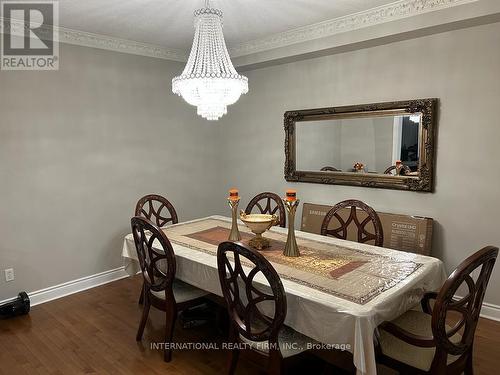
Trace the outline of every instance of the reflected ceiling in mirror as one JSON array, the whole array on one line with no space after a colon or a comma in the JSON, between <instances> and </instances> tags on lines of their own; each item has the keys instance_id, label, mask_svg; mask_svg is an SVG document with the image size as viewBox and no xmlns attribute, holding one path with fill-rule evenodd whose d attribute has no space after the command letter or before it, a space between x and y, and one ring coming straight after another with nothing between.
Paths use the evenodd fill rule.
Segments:
<instances>
[{"instance_id":1,"label":"reflected ceiling in mirror","mask_svg":"<svg viewBox=\"0 0 500 375\"><path fill-rule=\"evenodd\" d=\"M285 129L286 133L285 150L286 155L285 178L289 181L325 183L424 191L433 191L433 173L435 110L437 99L420 99L418 100L339 107L291 111L285 112Z\"/></svg>"}]
</instances>

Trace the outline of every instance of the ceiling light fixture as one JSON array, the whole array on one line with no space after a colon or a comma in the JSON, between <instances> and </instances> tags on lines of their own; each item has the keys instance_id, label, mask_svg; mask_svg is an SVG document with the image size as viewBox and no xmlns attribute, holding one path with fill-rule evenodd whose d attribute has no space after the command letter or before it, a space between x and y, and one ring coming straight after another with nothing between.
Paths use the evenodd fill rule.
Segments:
<instances>
[{"instance_id":1,"label":"ceiling light fixture","mask_svg":"<svg viewBox=\"0 0 500 375\"><path fill-rule=\"evenodd\" d=\"M227 106L235 103L242 95L248 92L248 78L238 74L230 59L225 42L222 29L222 11L212 8L207 0L204 8L195 11L195 33L192 48L186 65L181 75L173 78L172 83L172 89L173 93L183 97L186 102L197 107L197 114L208 120L217 120L227 113Z\"/></svg>"}]
</instances>

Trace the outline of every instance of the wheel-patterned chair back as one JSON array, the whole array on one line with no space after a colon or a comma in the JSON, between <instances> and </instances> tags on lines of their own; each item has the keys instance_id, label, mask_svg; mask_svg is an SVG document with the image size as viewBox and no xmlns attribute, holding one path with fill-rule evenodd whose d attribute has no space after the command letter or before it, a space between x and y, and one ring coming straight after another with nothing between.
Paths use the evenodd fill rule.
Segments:
<instances>
[{"instance_id":1,"label":"wheel-patterned chair back","mask_svg":"<svg viewBox=\"0 0 500 375\"><path fill-rule=\"evenodd\" d=\"M444 365L446 361L446 352L450 355L461 355L471 350L482 304L486 289L499 251L496 247L489 246L480 250L463 261L451 274L437 295L432 314L432 330L436 343L437 349L434 361L442 360ZM451 328L446 326L446 321L450 311L456 313L461 317ZM465 288L465 296L455 300L456 292L461 286ZM450 338L457 333L461 333L461 340L456 342ZM440 358L444 356L444 361Z\"/></svg>"},{"instance_id":2,"label":"wheel-patterned chair back","mask_svg":"<svg viewBox=\"0 0 500 375\"><path fill-rule=\"evenodd\" d=\"M326 215L322 223L321 230L321 235L332 236L345 240L347 239L349 226L353 223L357 228L357 242L364 243L370 241L374 241L374 245L379 246L383 246L383 229L380 219L375 211L369 206L358 200L346 200L336 204ZM346 220L340 215L340 211L350 207L350 212L349 216ZM367 216L362 220L358 218L359 210L362 210ZM373 232L370 232L366 227L371 222L373 226ZM331 222L334 217L335 226L330 229Z\"/></svg>"},{"instance_id":3,"label":"wheel-patterned chair back","mask_svg":"<svg viewBox=\"0 0 500 375\"><path fill-rule=\"evenodd\" d=\"M151 221L159 227L163 227L169 223L174 224L178 223L178 217L175 209L171 203L166 198L159 195L151 194L143 197L136 203L135 216L141 216L146 218Z\"/></svg>"},{"instance_id":4,"label":"wheel-patterned chair back","mask_svg":"<svg viewBox=\"0 0 500 375\"><path fill-rule=\"evenodd\" d=\"M279 331L283 325L286 315L286 298L283 286L279 276L271 264L258 252L240 243L230 242L224 242L219 245L217 257L219 277L223 294L226 301L233 326L241 336L249 340L260 342L268 340L272 344L277 344ZM255 277L259 274L264 277L269 285L256 284ZM266 315L262 310L264 303L266 308ZM244 266L251 270L245 273Z\"/></svg>"},{"instance_id":5,"label":"wheel-patterned chair back","mask_svg":"<svg viewBox=\"0 0 500 375\"><path fill-rule=\"evenodd\" d=\"M384 171L384 174L393 174L393 170L394 171L398 168L394 165L389 167ZM405 174L407 174L411 173L411 169L408 166L404 165L403 166L403 170Z\"/></svg>"},{"instance_id":6,"label":"wheel-patterned chair back","mask_svg":"<svg viewBox=\"0 0 500 375\"><path fill-rule=\"evenodd\" d=\"M336 168L332 166L325 166L320 169L320 171L336 171L341 172L341 170Z\"/></svg>"},{"instance_id":7,"label":"wheel-patterned chair back","mask_svg":"<svg viewBox=\"0 0 500 375\"><path fill-rule=\"evenodd\" d=\"M173 298L172 285L175 277L176 269L176 262L174 252L171 244L166 235L150 221L142 217L133 217L131 220L132 231L146 290L157 292L166 291L166 298Z\"/></svg>"},{"instance_id":8,"label":"wheel-patterned chair back","mask_svg":"<svg viewBox=\"0 0 500 375\"><path fill-rule=\"evenodd\" d=\"M256 206L261 214L277 214L279 217L279 221L277 225L284 227L286 226L285 208L281 198L277 194L270 192L264 192L257 195L250 201L245 210L245 212L249 215Z\"/></svg>"}]
</instances>

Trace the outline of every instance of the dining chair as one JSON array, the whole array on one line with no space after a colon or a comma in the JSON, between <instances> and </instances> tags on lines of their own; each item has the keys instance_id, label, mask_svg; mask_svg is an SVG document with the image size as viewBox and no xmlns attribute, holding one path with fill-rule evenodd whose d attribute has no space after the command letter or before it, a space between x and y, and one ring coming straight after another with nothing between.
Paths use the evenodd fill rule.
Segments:
<instances>
[{"instance_id":1,"label":"dining chair","mask_svg":"<svg viewBox=\"0 0 500 375\"><path fill-rule=\"evenodd\" d=\"M165 312L165 343L172 343L173 332L178 312L198 305L206 300L204 298L208 293L191 285L175 279L176 267L176 261L174 252L170 242L165 234L149 220L142 217L132 217L131 222L132 231L144 282L144 304L142 316L136 337L136 341L141 341L151 306ZM164 359L167 363L171 360L172 350L169 346L164 349Z\"/></svg>"},{"instance_id":2,"label":"dining chair","mask_svg":"<svg viewBox=\"0 0 500 375\"><path fill-rule=\"evenodd\" d=\"M336 204L326 214L321 227L321 235L330 236L345 240L347 239L349 226L353 223L357 228L357 242L364 243L370 241L374 241L375 246L383 246L383 229L380 219L375 210L363 202L358 200L346 200ZM350 209L349 217L345 219L341 216L340 212L345 209ZM333 217L338 224L332 230L330 228ZM372 233L366 227L370 222L374 228ZM359 211L363 212L366 218L362 219L358 217Z\"/></svg>"},{"instance_id":3,"label":"dining chair","mask_svg":"<svg viewBox=\"0 0 500 375\"><path fill-rule=\"evenodd\" d=\"M496 247L489 246L480 250L463 261L451 274L438 293L434 292L425 294L421 302L422 311L410 310L392 322L384 322L380 327L378 361L405 374L473 374L473 355L474 337L486 288L499 251ZM457 297L456 293L466 293L465 297ZM457 322L451 321L447 318L454 315ZM435 304L430 306L433 299Z\"/></svg>"},{"instance_id":4,"label":"dining chair","mask_svg":"<svg viewBox=\"0 0 500 375\"><path fill-rule=\"evenodd\" d=\"M282 200L277 194L270 192L264 192L259 194L258 194L250 201L245 210L245 213L250 214L255 206L263 214L275 214L279 211L279 220L277 224L282 227L286 227L286 219L285 208ZM265 206L263 206L263 202L265 202Z\"/></svg>"},{"instance_id":5,"label":"dining chair","mask_svg":"<svg viewBox=\"0 0 500 375\"><path fill-rule=\"evenodd\" d=\"M239 242L224 242L219 245L217 255L218 272L222 291L227 307L230 319L229 341L232 345L230 352L228 366L228 374L235 374L241 344L259 355L267 358L269 374L282 374L287 361L293 357L307 350L307 344L314 341L284 325L287 312L287 305L285 292L279 276L276 271L263 255ZM245 271L243 264L248 267Z\"/></svg>"},{"instance_id":6,"label":"dining chair","mask_svg":"<svg viewBox=\"0 0 500 375\"><path fill-rule=\"evenodd\" d=\"M174 224L178 223L178 217L175 208L165 197L154 194L150 194L143 197L137 202L135 210L135 216L141 216L153 222L157 227L163 227L169 223Z\"/></svg>"},{"instance_id":7,"label":"dining chair","mask_svg":"<svg viewBox=\"0 0 500 375\"><path fill-rule=\"evenodd\" d=\"M393 165L389 167L384 171L384 174L392 174L392 172L396 170L397 167L394 165ZM403 166L403 170L405 174L407 174L411 173L411 169L408 166L404 165Z\"/></svg>"},{"instance_id":8,"label":"dining chair","mask_svg":"<svg viewBox=\"0 0 500 375\"><path fill-rule=\"evenodd\" d=\"M165 197L154 194L150 194L143 197L137 202L134 216L138 216L143 217L155 223L158 227L162 227L169 223L174 224L178 224L178 217L175 208ZM144 299L144 287L143 285L139 300L139 304L142 304Z\"/></svg>"},{"instance_id":9,"label":"dining chair","mask_svg":"<svg viewBox=\"0 0 500 375\"><path fill-rule=\"evenodd\" d=\"M325 166L320 169L320 171L336 171L341 172L341 170L331 166Z\"/></svg>"}]
</instances>

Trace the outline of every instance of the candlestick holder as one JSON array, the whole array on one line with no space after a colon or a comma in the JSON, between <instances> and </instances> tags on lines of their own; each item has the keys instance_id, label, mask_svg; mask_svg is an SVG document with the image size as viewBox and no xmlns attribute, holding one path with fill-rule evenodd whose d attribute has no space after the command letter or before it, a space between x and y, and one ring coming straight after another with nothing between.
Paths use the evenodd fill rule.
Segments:
<instances>
[{"instance_id":1,"label":"candlestick holder","mask_svg":"<svg viewBox=\"0 0 500 375\"><path fill-rule=\"evenodd\" d=\"M241 239L241 234L240 234L237 222L237 213L238 205L240 200L239 198L235 199L234 198L232 199L228 199L228 203L231 208L232 212L232 224L230 234L228 240L231 241L240 241Z\"/></svg>"},{"instance_id":2,"label":"candlestick holder","mask_svg":"<svg viewBox=\"0 0 500 375\"><path fill-rule=\"evenodd\" d=\"M296 257L300 256L299 248L298 247L295 236L295 225L294 225L296 210L299 204L299 200L292 201L284 199L284 204L286 208L288 215L288 233L287 240L283 254L284 255L290 257Z\"/></svg>"}]
</instances>

